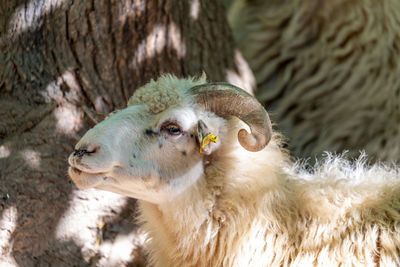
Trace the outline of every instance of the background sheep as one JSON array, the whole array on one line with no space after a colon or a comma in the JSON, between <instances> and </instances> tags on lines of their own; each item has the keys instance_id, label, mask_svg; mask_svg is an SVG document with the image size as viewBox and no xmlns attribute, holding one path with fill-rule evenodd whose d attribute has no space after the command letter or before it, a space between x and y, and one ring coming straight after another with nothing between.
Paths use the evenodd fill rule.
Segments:
<instances>
[{"instance_id":1,"label":"background sheep","mask_svg":"<svg viewBox=\"0 0 400 267\"><path fill-rule=\"evenodd\" d=\"M400 2L396 0L381 1L369 0L359 1L337 0L328 1L316 0L294 0L286 1L264 0L235 0L229 11L229 18L239 47L255 74L258 86L258 99L272 110L272 116L289 140L295 156L311 156L320 155L323 150L336 151L350 149L350 155L358 154L362 148L373 158L392 161L400 159L400 130L399 126L400 108Z\"/></svg>"},{"instance_id":2,"label":"background sheep","mask_svg":"<svg viewBox=\"0 0 400 267\"><path fill-rule=\"evenodd\" d=\"M268 115L259 103L251 96L240 89L225 83L206 84L204 80L181 79L171 76L165 76L138 89L130 100L127 108L114 114L87 132L76 146L76 150L69 158L69 174L78 187L103 189L140 199L141 218L150 237L151 260L157 266L335 266L342 265L373 266L394 266L400 264L400 179L398 170L379 166L366 167L362 160L352 164L338 157L330 157L311 172L307 172L302 166L291 163L280 147L277 135L272 133ZM203 144L209 133L219 136L219 141ZM247 134L243 127L249 129L252 134ZM205 152L199 152L200 146Z\"/></svg>"}]
</instances>

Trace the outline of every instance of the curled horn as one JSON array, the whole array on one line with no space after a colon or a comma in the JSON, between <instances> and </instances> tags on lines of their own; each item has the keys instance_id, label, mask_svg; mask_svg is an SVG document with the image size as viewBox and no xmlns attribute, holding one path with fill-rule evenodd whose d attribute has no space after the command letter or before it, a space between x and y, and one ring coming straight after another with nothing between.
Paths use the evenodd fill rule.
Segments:
<instances>
[{"instance_id":1,"label":"curled horn","mask_svg":"<svg viewBox=\"0 0 400 267\"><path fill-rule=\"evenodd\" d=\"M195 97L195 102L203 107L207 110L214 112L217 115L222 117L231 116L235 116L247 124L250 127L251 133L250 135L245 129L241 129L238 133L238 140L242 147L249 151L256 152L262 150L270 141L272 133L271 123L268 115L266 111L260 103L252 96L243 90L228 83L209 83L195 86L190 89L190 93Z\"/></svg>"}]
</instances>

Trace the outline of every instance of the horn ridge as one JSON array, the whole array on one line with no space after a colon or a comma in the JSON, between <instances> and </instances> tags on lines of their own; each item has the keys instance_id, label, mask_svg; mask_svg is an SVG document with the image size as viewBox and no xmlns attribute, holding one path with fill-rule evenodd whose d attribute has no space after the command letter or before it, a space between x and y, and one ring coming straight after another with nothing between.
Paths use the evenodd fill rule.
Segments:
<instances>
[{"instance_id":1,"label":"horn ridge","mask_svg":"<svg viewBox=\"0 0 400 267\"><path fill-rule=\"evenodd\" d=\"M189 91L195 98L195 102L210 111L221 117L234 116L246 123L250 128L251 132L250 134L244 129L239 130L238 135L238 140L242 147L249 151L256 152L261 150L267 145L271 138L272 132L272 126L268 115L263 106L252 96L243 90L228 83L219 82L217 83L210 83L194 86Z\"/></svg>"}]
</instances>

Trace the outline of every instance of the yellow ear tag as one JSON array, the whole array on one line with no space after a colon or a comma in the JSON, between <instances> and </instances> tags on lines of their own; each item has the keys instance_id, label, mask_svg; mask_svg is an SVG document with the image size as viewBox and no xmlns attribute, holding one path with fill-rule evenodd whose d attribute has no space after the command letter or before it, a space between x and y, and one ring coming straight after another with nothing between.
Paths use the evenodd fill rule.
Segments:
<instances>
[{"instance_id":1,"label":"yellow ear tag","mask_svg":"<svg viewBox=\"0 0 400 267\"><path fill-rule=\"evenodd\" d=\"M218 136L216 136L210 133L211 134L209 134L203 138L203 139L200 146L200 153L203 153L204 152L204 148L209 144L212 143L210 142L217 143L218 141Z\"/></svg>"}]
</instances>

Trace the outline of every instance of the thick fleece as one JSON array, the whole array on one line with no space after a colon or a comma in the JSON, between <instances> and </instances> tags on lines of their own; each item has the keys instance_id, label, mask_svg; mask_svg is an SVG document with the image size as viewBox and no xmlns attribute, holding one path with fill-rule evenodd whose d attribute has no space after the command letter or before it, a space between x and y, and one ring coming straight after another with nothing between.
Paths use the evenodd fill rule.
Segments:
<instances>
[{"instance_id":1,"label":"thick fleece","mask_svg":"<svg viewBox=\"0 0 400 267\"><path fill-rule=\"evenodd\" d=\"M303 163L290 163L274 139L264 151L253 153L245 151L236 144L233 149L224 148L210 159L203 176L195 185L175 199L161 205L155 205L140 200L141 220L150 237L149 246L151 254L151 262L156 266L398 266L400 262L400 175L397 169L376 165L370 167L366 165L364 158L352 163L340 157L329 155L310 172Z\"/></svg>"}]
</instances>

